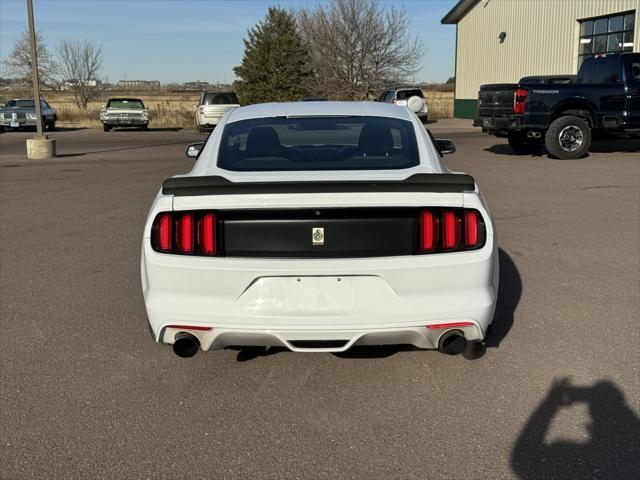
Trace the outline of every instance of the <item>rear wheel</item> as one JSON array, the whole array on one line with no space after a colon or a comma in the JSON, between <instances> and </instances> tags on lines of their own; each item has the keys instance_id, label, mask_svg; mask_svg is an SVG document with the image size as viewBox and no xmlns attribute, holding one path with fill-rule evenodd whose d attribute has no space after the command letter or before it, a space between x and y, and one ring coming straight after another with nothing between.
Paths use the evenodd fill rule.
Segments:
<instances>
[{"instance_id":1,"label":"rear wheel","mask_svg":"<svg viewBox=\"0 0 640 480\"><path fill-rule=\"evenodd\" d=\"M104 132L108 132L110 131L112 127L108 125L103 125Z\"/></svg>"},{"instance_id":2,"label":"rear wheel","mask_svg":"<svg viewBox=\"0 0 640 480\"><path fill-rule=\"evenodd\" d=\"M563 116L554 120L549 127L545 135L545 145L549 154L553 157L560 159L574 159L581 158L586 153L590 146L592 137L591 129L586 121L582 118L574 116Z\"/></svg>"},{"instance_id":3,"label":"rear wheel","mask_svg":"<svg viewBox=\"0 0 640 480\"><path fill-rule=\"evenodd\" d=\"M536 154L542 149L543 145L542 139L527 138L526 132L508 132L508 142L511 148L518 154Z\"/></svg>"},{"instance_id":4,"label":"rear wheel","mask_svg":"<svg viewBox=\"0 0 640 480\"><path fill-rule=\"evenodd\" d=\"M206 132L206 127L202 126L203 125L198 125L198 131L203 133Z\"/></svg>"}]
</instances>

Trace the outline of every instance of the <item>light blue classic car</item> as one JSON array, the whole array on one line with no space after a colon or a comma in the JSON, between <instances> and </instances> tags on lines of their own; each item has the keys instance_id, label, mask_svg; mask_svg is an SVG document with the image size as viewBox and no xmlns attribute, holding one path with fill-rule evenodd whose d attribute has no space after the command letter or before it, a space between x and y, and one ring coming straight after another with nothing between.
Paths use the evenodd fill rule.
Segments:
<instances>
[{"instance_id":1,"label":"light blue classic car","mask_svg":"<svg viewBox=\"0 0 640 480\"><path fill-rule=\"evenodd\" d=\"M11 99L0 110L0 129L11 129L13 130L22 128L35 129L36 125L35 103L33 99ZM43 123L43 127L48 130L55 130L57 116L56 112L46 101L41 99L41 112Z\"/></svg>"}]
</instances>

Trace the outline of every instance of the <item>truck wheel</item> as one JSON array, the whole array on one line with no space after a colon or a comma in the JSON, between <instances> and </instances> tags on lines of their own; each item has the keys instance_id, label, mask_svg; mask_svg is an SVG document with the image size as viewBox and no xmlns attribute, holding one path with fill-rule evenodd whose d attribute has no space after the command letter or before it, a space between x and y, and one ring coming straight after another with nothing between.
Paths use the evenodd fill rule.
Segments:
<instances>
[{"instance_id":1,"label":"truck wheel","mask_svg":"<svg viewBox=\"0 0 640 480\"><path fill-rule=\"evenodd\" d=\"M202 132L206 132L206 127L202 126L203 125L198 125L198 131L204 133Z\"/></svg>"},{"instance_id":2,"label":"truck wheel","mask_svg":"<svg viewBox=\"0 0 640 480\"><path fill-rule=\"evenodd\" d=\"M526 132L508 132L508 142L511 148L518 154L536 154L543 148L542 139L535 139L526 137Z\"/></svg>"},{"instance_id":3,"label":"truck wheel","mask_svg":"<svg viewBox=\"0 0 640 480\"><path fill-rule=\"evenodd\" d=\"M586 153L590 146L592 137L591 129L586 121L582 118L574 116L563 116L554 120L549 127L545 135L545 145L550 155L555 158L562 159L574 159L581 158Z\"/></svg>"},{"instance_id":4,"label":"truck wheel","mask_svg":"<svg viewBox=\"0 0 640 480\"><path fill-rule=\"evenodd\" d=\"M110 131L112 127L108 125L103 125L104 132L108 132Z\"/></svg>"}]
</instances>

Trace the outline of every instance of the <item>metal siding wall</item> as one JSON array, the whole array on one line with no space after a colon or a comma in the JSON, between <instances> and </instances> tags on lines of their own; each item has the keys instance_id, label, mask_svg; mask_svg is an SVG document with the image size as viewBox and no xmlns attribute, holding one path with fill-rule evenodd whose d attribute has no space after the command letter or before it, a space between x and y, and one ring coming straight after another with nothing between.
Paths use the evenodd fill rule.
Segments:
<instances>
[{"instance_id":1,"label":"metal siding wall","mask_svg":"<svg viewBox=\"0 0 640 480\"><path fill-rule=\"evenodd\" d=\"M561 74L576 74L578 54L579 24L576 20L631 10L636 10L634 42L634 51L640 51L640 0L481 0L458 22L458 37L455 99L476 99L480 84L493 83L514 83L526 75ZM498 36L503 30L507 35L504 44L498 43Z\"/></svg>"}]
</instances>

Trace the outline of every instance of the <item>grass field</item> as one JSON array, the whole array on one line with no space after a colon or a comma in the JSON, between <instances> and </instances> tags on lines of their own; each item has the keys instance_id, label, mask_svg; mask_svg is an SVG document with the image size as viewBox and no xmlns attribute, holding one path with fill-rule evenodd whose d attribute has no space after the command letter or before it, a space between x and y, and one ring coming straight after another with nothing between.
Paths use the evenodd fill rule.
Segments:
<instances>
[{"instance_id":1,"label":"grass field","mask_svg":"<svg viewBox=\"0 0 640 480\"><path fill-rule=\"evenodd\" d=\"M200 96L200 92L188 93L125 92L110 92L99 101L91 102L86 110L82 110L77 107L71 92L45 92L41 95L56 109L58 116L58 122L60 126L66 126L96 128L101 128L99 113L101 107L108 97L125 96L141 98L150 111L150 128L173 128L196 129L194 107ZM449 118L453 117L453 92L425 91L429 106L429 117L433 119ZM3 95L0 100L3 104L8 98Z\"/></svg>"}]
</instances>

